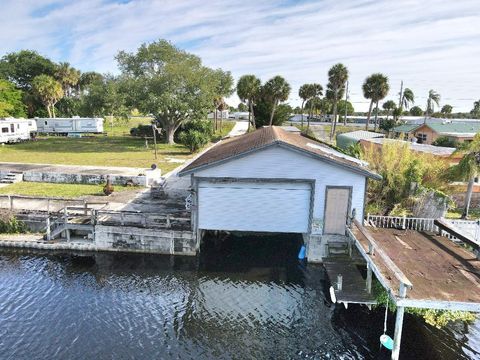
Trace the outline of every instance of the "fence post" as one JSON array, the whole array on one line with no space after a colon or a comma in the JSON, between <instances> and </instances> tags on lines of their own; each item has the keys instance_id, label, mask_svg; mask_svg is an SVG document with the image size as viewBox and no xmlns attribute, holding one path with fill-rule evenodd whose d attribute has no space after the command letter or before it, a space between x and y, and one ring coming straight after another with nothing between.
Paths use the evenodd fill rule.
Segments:
<instances>
[{"instance_id":1,"label":"fence post","mask_svg":"<svg viewBox=\"0 0 480 360\"><path fill-rule=\"evenodd\" d=\"M9 205L10 211L13 211L13 199L14 197L10 195L8 196L9 200Z\"/></svg>"},{"instance_id":2,"label":"fence post","mask_svg":"<svg viewBox=\"0 0 480 360\"><path fill-rule=\"evenodd\" d=\"M46 238L49 242L51 239L51 234L50 221L50 217L47 217L46 222Z\"/></svg>"},{"instance_id":3,"label":"fence post","mask_svg":"<svg viewBox=\"0 0 480 360\"><path fill-rule=\"evenodd\" d=\"M84 215L87 215L88 213L88 205L86 200L84 200Z\"/></svg>"},{"instance_id":4,"label":"fence post","mask_svg":"<svg viewBox=\"0 0 480 360\"><path fill-rule=\"evenodd\" d=\"M406 228L406 215L404 215L402 221L402 229L405 230Z\"/></svg>"},{"instance_id":5,"label":"fence post","mask_svg":"<svg viewBox=\"0 0 480 360\"><path fill-rule=\"evenodd\" d=\"M166 227L169 228L171 227L170 214L167 214L166 217Z\"/></svg>"}]
</instances>

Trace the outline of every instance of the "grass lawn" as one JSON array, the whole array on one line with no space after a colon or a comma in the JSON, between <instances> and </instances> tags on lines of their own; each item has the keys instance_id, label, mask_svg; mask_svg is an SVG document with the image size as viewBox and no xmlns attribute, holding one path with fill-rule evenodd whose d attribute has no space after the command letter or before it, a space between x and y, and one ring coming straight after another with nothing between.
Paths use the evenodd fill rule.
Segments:
<instances>
[{"instance_id":1,"label":"grass lawn","mask_svg":"<svg viewBox=\"0 0 480 360\"><path fill-rule=\"evenodd\" d=\"M50 197L73 198L77 198L82 196L103 195L103 185L72 184L37 183L35 182L20 182L14 184L8 185L4 187L0 187L0 194L17 195ZM113 190L116 192L126 191L136 189L133 187L127 187L115 185Z\"/></svg>"},{"instance_id":2,"label":"grass lawn","mask_svg":"<svg viewBox=\"0 0 480 360\"><path fill-rule=\"evenodd\" d=\"M179 162L172 162L171 159L186 159L192 156L185 146L178 144L170 145L161 143L157 145L159 158L155 161L153 144L150 140L146 149L144 139L128 136L121 136L117 134L137 125L131 122L127 126L123 125L114 128L113 135L107 136L94 136L78 138L70 138L57 136L40 138L36 141L0 146L0 161L26 163L35 163L104 166L118 166L148 168L155 162L164 174L179 166ZM228 134L235 122L225 122L221 134ZM146 120L138 120L137 122Z\"/></svg>"},{"instance_id":3,"label":"grass lawn","mask_svg":"<svg viewBox=\"0 0 480 360\"><path fill-rule=\"evenodd\" d=\"M446 217L447 218L456 219L460 219L464 209L462 208L455 208L457 209L452 209L447 212ZM480 219L480 209L476 208L472 209L470 209L469 214L469 220L475 220Z\"/></svg>"}]
</instances>

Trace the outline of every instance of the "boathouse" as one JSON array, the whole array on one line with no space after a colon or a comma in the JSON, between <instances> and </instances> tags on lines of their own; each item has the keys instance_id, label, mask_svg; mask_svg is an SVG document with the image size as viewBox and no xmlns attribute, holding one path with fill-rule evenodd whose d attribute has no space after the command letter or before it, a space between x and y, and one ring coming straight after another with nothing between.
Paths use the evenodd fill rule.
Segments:
<instances>
[{"instance_id":1,"label":"boathouse","mask_svg":"<svg viewBox=\"0 0 480 360\"><path fill-rule=\"evenodd\" d=\"M302 234L305 242L309 261L319 262L332 248L344 245L337 243L343 241L348 221L353 217L359 221L363 220L367 182L368 178L379 179L378 175L369 170L366 163L342 153L327 145L295 133L288 132L278 127L272 126L258 129L253 132L221 142L203 154L180 172L180 176L190 175L193 196L192 213L192 224L199 240L205 230L235 231L261 233L293 233Z\"/></svg>"}]
</instances>

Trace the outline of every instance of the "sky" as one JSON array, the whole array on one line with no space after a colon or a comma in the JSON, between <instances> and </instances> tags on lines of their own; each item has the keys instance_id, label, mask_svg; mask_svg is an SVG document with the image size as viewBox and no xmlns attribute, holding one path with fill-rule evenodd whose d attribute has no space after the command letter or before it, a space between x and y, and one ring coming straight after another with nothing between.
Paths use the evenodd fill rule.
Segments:
<instances>
[{"instance_id":1,"label":"sky","mask_svg":"<svg viewBox=\"0 0 480 360\"><path fill-rule=\"evenodd\" d=\"M292 87L289 103L294 106L299 105L298 88L303 83L317 82L326 87L328 69L340 61L349 68L349 95L356 111L368 110L368 100L363 98L361 87L365 78L372 73L381 72L388 76L390 85L389 99L397 100L401 81L415 92L416 104L425 109L427 92L432 89L441 94L441 105L450 104L457 111L469 111L480 97L480 0L448 0L324 0L320 1L272 0L178 0L174 1L146 0L119 1L93 0L61 1L53 0L0 0L0 56L21 49L33 49L55 61L66 61L83 71L119 73L114 57L120 50L134 51L142 44L163 38L188 51L201 57L205 65L231 71L236 80L243 74L255 74L264 82L277 74L285 77ZM236 106L239 98L230 97L229 104Z\"/></svg>"}]
</instances>

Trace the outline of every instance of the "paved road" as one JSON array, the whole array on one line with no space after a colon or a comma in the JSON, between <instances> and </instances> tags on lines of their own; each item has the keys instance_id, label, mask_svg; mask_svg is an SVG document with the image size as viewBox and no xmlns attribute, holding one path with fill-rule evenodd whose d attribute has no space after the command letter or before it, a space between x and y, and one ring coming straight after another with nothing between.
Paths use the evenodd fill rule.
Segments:
<instances>
[{"instance_id":1,"label":"paved road","mask_svg":"<svg viewBox=\"0 0 480 360\"><path fill-rule=\"evenodd\" d=\"M229 137L233 137L241 135L247 132L248 128L248 121L237 121L232 129L229 133L228 135Z\"/></svg>"}]
</instances>

